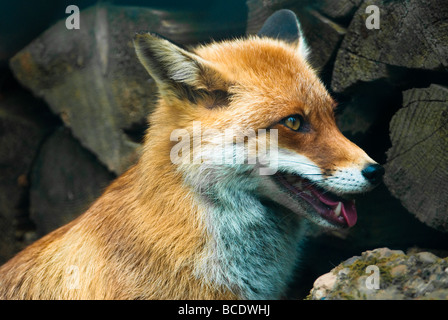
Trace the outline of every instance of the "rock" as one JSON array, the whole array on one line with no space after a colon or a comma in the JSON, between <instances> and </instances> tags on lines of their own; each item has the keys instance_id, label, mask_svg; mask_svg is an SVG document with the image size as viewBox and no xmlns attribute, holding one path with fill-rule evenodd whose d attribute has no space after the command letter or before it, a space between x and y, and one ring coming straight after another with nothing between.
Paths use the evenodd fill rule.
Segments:
<instances>
[{"instance_id":1,"label":"rock","mask_svg":"<svg viewBox=\"0 0 448 320\"><path fill-rule=\"evenodd\" d=\"M421 253L417 253L416 255L419 261L421 262L430 264L436 262L439 258L435 255L429 252L419 252Z\"/></svg>"},{"instance_id":2,"label":"rock","mask_svg":"<svg viewBox=\"0 0 448 320\"><path fill-rule=\"evenodd\" d=\"M391 193L401 201L403 205L421 221L434 228L447 231L448 227L448 163L448 104L448 88L437 85L432 85L428 88L407 90L403 94L403 108L396 113L390 124L390 134L392 146L387 152L386 174L384 181Z\"/></svg>"},{"instance_id":3,"label":"rock","mask_svg":"<svg viewBox=\"0 0 448 320\"><path fill-rule=\"evenodd\" d=\"M328 273L318 278L314 283L313 290L314 290L313 294L315 298L316 299L320 300L327 296L333 289L337 279L337 275L336 275L332 273Z\"/></svg>"},{"instance_id":4,"label":"rock","mask_svg":"<svg viewBox=\"0 0 448 320\"><path fill-rule=\"evenodd\" d=\"M40 237L71 221L86 210L108 185L115 176L99 163L96 157L90 152L84 148L80 144L71 134L69 129L61 127L52 134L43 144L34 164L30 178L30 216L36 226L36 236Z\"/></svg>"},{"instance_id":5,"label":"rock","mask_svg":"<svg viewBox=\"0 0 448 320\"><path fill-rule=\"evenodd\" d=\"M362 258L358 256L353 256L355 257L350 258L347 260L343 262L343 266L345 267L349 267L360 260Z\"/></svg>"},{"instance_id":6,"label":"rock","mask_svg":"<svg viewBox=\"0 0 448 320\"><path fill-rule=\"evenodd\" d=\"M65 26L65 20L61 20L28 45L11 59L10 65L17 79L37 95L44 98L54 113L59 114L65 125L72 129L73 135L88 149L93 152L108 169L119 175L138 159L141 138L147 125L147 118L154 106L156 99L156 86L139 62L135 54L132 41L135 33L141 31L156 32L182 45L187 45L208 41L213 37L217 40L224 35L231 36L234 28L205 19L203 13L182 11L172 13L140 7L115 6L101 3L80 12L81 26L79 30L68 30Z\"/></svg>"},{"instance_id":7,"label":"rock","mask_svg":"<svg viewBox=\"0 0 448 320\"><path fill-rule=\"evenodd\" d=\"M391 268L390 272L391 276L396 278L397 277L406 275L408 273L408 269L406 265L398 265L392 268Z\"/></svg>"},{"instance_id":8,"label":"rock","mask_svg":"<svg viewBox=\"0 0 448 320\"><path fill-rule=\"evenodd\" d=\"M406 68L419 70L446 71L448 67L448 25L444 22L448 17L448 5L442 5L436 0L426 0L394 1L370 0L364 2L355 13L337 55L334 67L331 87L336 92L343 92L361 81L366 82L381 79L389 79L395 68ZM365 23L368 16L365 12L368 5L377 5L380 10L380 29L367 29Z\"/></svg>"},{"instance_id":9,"label":"rock","mask_svg":"<svg viewBox=\"0 0 448 320\"><path fill-rule=\"evenodd\" d=\"M53 129L54 123L50 112L46 110L43 103L33 98L29 93L22 89L14 89L4 94L0 92L0 264L8 259L27 243L23 242L26 231L31 227L28 219L29 187L29 175L34 159L43 140Z\"/></svg>"},{"instance_id":10,"label":"rock","mask_svg":"<svg viewBox=\"0 0 448 320\"><path fill-rule=\"evenodd\" d=\"M444 271L448 263L448 258L442 259L429 252L423 252L415 254L407 255L401 250L391 250L386 247L364 252L359 256L353 257L336 266L333 270L317 279L307 299L320 300L360 299L367 300L390 299L394 300L401 299L446 299L448 295L448 273ZM379 288L370 285L375 272L369 271L369 266L373 270L377 267ZM337 275L343 272L343 278Z\"/></svg>"}]
</instances>

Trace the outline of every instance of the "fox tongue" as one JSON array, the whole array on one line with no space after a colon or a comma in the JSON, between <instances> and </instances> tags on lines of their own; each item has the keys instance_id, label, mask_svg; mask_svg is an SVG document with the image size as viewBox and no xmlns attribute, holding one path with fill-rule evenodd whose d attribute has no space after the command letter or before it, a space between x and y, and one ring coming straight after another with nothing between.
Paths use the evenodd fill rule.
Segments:
<instances>
[{"instance_id":1,"label":"fox tongue","mask_svg":"<svg viewBox=\"0 0 448 320\"><path fill-rule=\"evenodd\" d=\"M354 200L343 201L338 201L331 199L327 196L326 195L319 192L314 192L314 193L319 199L322 202L335 210L339 203L340 202L341 202L341 213L347 223L348 226L351 227L355 225L357 221L357 213L356 209Z\"/></svg>"},{"instance_id":2,"label":"fox tongue","mask_svg":"<svg viewBox=\"0 0 448 320\"><path fill-rule=\"evenodd\" d=\"M355 205L355 203L352 199L351 201L343 202L341 212L347 223L349 227L351 227L356 224L357 220L357 213Z\"/></svg>"}]
</instances>

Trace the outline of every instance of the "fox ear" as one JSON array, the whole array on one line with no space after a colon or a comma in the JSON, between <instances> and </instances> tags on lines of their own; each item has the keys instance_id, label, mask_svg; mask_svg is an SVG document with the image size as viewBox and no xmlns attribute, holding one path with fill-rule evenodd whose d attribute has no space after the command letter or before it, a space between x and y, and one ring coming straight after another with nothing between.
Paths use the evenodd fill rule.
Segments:
<instances>
[{"instance_id":1,"label":"fox ear","mask_svg":"<svg viewBox=\"0 0 448 320\"><path fill-rule=\"evenodd\" d=\"M136 34L134 38L134 46L139 60L151 76L156 82L163 94L169 93L173 93L178 96L189 95L188 98L195 98L190 96L197 90L207 91L222 90L222 86L223 82L218 73L209 63L200 57L190 52L183 49L169 41L155 34L149 33L143 34Z\"/></svg>"},{"instance_id":2,"label":"fox ear","mask_svg":"<svg viewBox=\"0 0 448 320\"><path fill-rule=\"evenodd\" d=\"M283 9L277 11L270 16L266 21L260 30L257 35L261 37L268 37L285 41L286 42L297 46L300 52L304 58L308 58L307 57L310 51L306 43L301 26L296 15L293 11L287 9Z\"/></svg>"}]
</instances>

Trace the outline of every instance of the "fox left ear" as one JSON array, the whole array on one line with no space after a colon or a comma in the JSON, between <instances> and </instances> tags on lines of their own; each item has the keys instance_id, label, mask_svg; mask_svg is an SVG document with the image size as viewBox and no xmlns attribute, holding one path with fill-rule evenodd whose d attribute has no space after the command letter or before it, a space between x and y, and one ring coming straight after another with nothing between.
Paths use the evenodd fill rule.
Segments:
<instances>
[{"instance_id":1,"label":"fox left ear","mask_svg":"<svg viewBox=\"0 0 448 320\"><path fill-rule=\"evenodd\" d=\"M308 46L303 35L302 29L300 24L296 15L293 11L287 9L283 9L277 11L270 16L266 21L260 30L257 35L260 37L267 37L282 40L290 44L298 46L298 48L302 56L306 59L310 51Z\"/></svg>"},{"instance_id":2,"label":"fox left ear","mask_svg":"<svg viewBox=\"0 0 448 320\"><path fill-rule=\"evenodd\" d=\"M174 96L182 99L186 98L194 102L196 102L205 96L209 97L218 91L225 91L225 82L219 73L213 67L210 62L203 59L197 55L182 48L154 33L145 33L143 34L136 34L134 38L134 46L139 60L154 80L159 88L163 96Z\"/></svg>"}]
</instances>

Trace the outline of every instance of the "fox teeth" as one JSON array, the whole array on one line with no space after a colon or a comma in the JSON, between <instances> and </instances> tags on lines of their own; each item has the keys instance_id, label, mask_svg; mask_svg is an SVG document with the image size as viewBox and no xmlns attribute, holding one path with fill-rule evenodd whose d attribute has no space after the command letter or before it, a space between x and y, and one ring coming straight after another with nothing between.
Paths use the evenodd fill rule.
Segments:
<instances>
[{"instance_id":1,"label":"fox teeth","mask_svg":"<svg viewBox=\"0 0 448 320\"><path fill-rule=\"evenodd\" d=\"M339 217L341 212L342 204L342 202L338 202L338 204L334 211L335 213L335 215Z\"/></svg>"}]
</instances>

